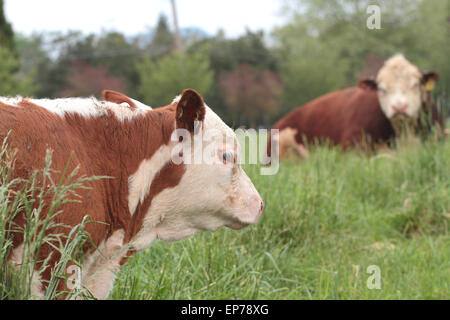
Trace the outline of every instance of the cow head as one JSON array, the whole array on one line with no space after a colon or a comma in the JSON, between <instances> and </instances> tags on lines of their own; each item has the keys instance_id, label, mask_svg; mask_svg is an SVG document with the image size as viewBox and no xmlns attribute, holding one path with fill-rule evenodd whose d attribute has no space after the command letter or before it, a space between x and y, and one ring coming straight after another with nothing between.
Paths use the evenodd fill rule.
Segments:
<instances>
[{"instance_id":1,"label":"cow head","mask_svg":"<svg viewBox=\"0 0 450 320\"><path fill-rule=\"evenodd\" d=\"M205 104L201 95L194 90L187 89L168 107L175 111L174 115L175 129L172 133L169 145L170 149L170 161L175 167L182 168L182 175L176 186L166 189L155 197L152 201L149 216L144 219L144 228L154 227L156 234L156 238L168 241L173 241L185 238L199 231L214 231L223 226L239 229L258 221L263 210L263 201L249 178L243 170L239 162L239 145L235 133ZM155 222L155 213L159 218Z\"/></svg>"},{"instance_id":2,"label":"cow head","mask_svg":"<svg viewBox=\"0 0 450 320\"><path fill-rule=\"evenodd\" d=\"M439 75L435 72L429 72L423 73L417 67L407 60L400 53L387 60L379 71L376 80L372 79L362 80L359 84L360 87L367 89L377 90L380 105L382 110L386 116L391 122L398 136L406 130L413 132L415 127L418 122L419 113L426 99L429 92L433 89L435 82L439 80Z\"/></svg>"}]
</instances>

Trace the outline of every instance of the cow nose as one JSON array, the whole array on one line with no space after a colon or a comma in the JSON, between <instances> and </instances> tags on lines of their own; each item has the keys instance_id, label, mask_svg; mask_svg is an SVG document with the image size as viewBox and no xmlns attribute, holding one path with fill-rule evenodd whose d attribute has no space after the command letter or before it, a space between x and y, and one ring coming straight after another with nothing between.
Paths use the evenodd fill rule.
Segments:
<instances>
[{"instance_id":1,"label":"cow nose","mask_svg":"<svg viewBox=\"0 0 450 320\"><path fill-rule=\"evenodd\" d=\"M248 204L247 202L247 207L248 209L255 218L259 218L262 213L264 209L264 204L262 199L259 195L255 195L250 198Z\"/></svg>"},{"instance_id":2,"label":"cow nose","mask_svg":"<svg viewBox=\"0 0 450 320\"><path fill-rule=\"evenodd\" d=\"M392 109L394 114L402 112L403 113L407 113L408 105L407 103L398 103L394 105L393 104Z\"/></svg>"}]
</instances>

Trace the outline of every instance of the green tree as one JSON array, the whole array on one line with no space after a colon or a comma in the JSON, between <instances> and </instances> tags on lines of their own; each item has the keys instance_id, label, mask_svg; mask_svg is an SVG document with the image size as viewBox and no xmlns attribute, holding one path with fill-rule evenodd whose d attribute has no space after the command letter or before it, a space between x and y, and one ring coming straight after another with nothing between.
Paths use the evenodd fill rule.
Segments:
<instances>
[{"instance_id":1,"label":"green tree","mask_svg":"<svg viewBox=\"0 0 450 320\"><path fill-rule=\"evenodd\" d=\"M282 76L285 83L284 105L287 109L295 107L319 95L327 92L356 84L369 56L376 56L383 60L399 52L404 53L406 57L423 70L434 69L442 75L437 92L448 91L449 76L448 71L449 40L448 0L409 0L387 1L359 0L294 0L289 2L286 12L290 14L289 24L275 31L274 35L278 46L278 58L281 64ZM378 4L381 9L381 29L369 30L366 25L368 15L366 11L369 4Z\"/></svg>"},{"instance_id":2,"label":"green tree","mask_svg":"<svg viewBox=\"0 0 450 320\"><path fill-rule=\"evenodd\" d=\"M240 111L230 105L225 92L219 84L221 76L236 71L239 65L244 64L256 69L277 72L277 62L276 57L266 43L264 32L260 31L254 32L247 30L245 34L235 39L230 39L226 38L224 31L220 30L215 36L201 41L194 46L191 46L187 51L194 52L201 50L207 50L209 53L209 59L213 70L215 74L215 78L211 89L207 95L206 99L224 121L231 125L249 124L245 118L237 115Z\"/></svg>"},{"instance_id":3,"label":"green tree","mask_svg":"<svg viewBox=\"0 0 450 320\"><path fill-rule=\"evenodd\" d=\"M166 105L171 102L173 98L187 88L191 88L197 90L201 95L207 95L213 83L214 74L210 67L210 63L208 57L208 52L204 51L200 51L196 53L186 53L182 54L178 53L172 53L165 56L156 62L147 57L142 63L138 64L138 67L141 83L138 89L140 96L149 104L153 106L161 106Z\"/></svg>"},{"instance_id":4,"label":"green tree","mask_svg":"<svg viewBox=\"0 0 450 320\"><path fill-rule=\"evenodd\" d=\"M313 36L308 35L305 29L307 28L306 24L302 25L297 24L293 26L287 26L280 30L278 30L276 34L280 47L278 51L280 74L283 80L284 86L282 97L282 107L279 112L283 114L290 110L311 100L325 93L339 89L346 83L346 74L349 68L347 61L340 59L339 53L330 49L326 42L321 41ZM293 34L302 34L301 40Z\"/></svg>"},{"instance_id":5,"label":"green tree","mask_svg":"<svg viewBox=\"0 0 450 320\"><path fill-rule=\"evenodd\" d=\"M23 96L32 95L31 77L19 77L16 72L19 68L19 61L11 51L4 47L0 47L0 96L13 96L19 94Z\"/></svg>"},{"instance_id":6,"label":"green tree","mask_svg":"<svg viewBox=\"0 0 450 320\"><path fill-rule=\"evenodd\" d=\"M8 23L4 14L4 1L0 0L0 46L8 48L11 52L15 53L14 40L14 35L12 27L10 23Z\"/></svg>"},{"instance_id":7,"label":"green tree","mask_svg":"<svg viewBox=\"0 0 450 320\"><path fill-rule=\"evenodd\" d=\"M67 86L66 80L70 71L70 62L85 53L84 48L80 48L80 44L83 40L83 36L81 32L76 32L72 31L65 34L61 33L62 32L34 34L28 38L28 41L24 41L22 46L19 47L21 57L27 61L28 69L36 69L33 83L36 89L35 95L40 98L54 98L59 97L59 93ZM87 58L87 54L82 57Z\"/></svg>"},{"instance_id":8,"label":"green tree","mask_svg":"<svg viewBox=\"0 0 450 320\"><path fill-rule=\"evenodd\" d=\"M219 80L219 85L221 90L224 94L226 103L230 111L234 111L234 120L237 124L242 125L247 124L252 128L256 128L258 123L268 125L267 121L272 115L277 113L279 106L279 98L282 88L282 84L277 74L272 71L254 68L246 64L239 64L235 71L220 75Z\"/></svg>"},{"instance_id":9,"label":"green tree","mask_svg":"<svg viewBox=\"0 0 450 320\"><path fill-rule=\"evenodd\" d=\"M47 70L53 64L48 53L44 48L44 42L43 35L39 34L35 34L28 36L16 33L15 36L15 47L16 47L20 62L20 68L17 75L19 77L28 78L33 89L33 93L39 96L39 92L48 85L46 74Z\"/></svg>"},{"instance_id":10,"label":"green tree","mask_svg":"<svg viewBox=\"0 0 450 320\"><path fill-rule=\"evenodd\" d=\"M174 48L174 43L175 39L173 34L169 28L167 16L160 14L156 29L152 38L150 45L148 46L148 50L151 56L155 58L159 58L171 52Z\"/></svg>"},{"instance_id":11,"label":"green tree","mask_svg":"<svg viewBox=\"0 0 450 320\"><path fill-rule=\"evenodd\" d=\"M253 32L248 29L244 35L234 40L231 40L231 51L236 64L247 64L260 69L276 70L276 61L273 54L266 44L264 39L265 35L263 31L259 31Z\"/></svg>"},{"instance_id":12,"label":"green tree","mask_svg":"<svg viewBox=\"0 0 450 320\"><path fill-rule=\"evenodd\" d=\"M79 77L84 78L80 72L89 71L94 69L106 71L106 73L126 85L114 86L124 88L127 94L135 96L139 79L135 63L140 60L144 52L138 45L136 41L128 41L123 34L116 32L84 35L80 32L72 32L64 33L48 33L34 34L28 37L20 36L16 40L21 60L21 73L26 73L31 70L35 70L34 85L36 89L36 97L58 97L63 92L71 92L68 79L74 71L72 67L74 63L86 66L91 66L92 68L81 68L76 72ZM98 88L94 89L90 94L94 94ZM97 83L109 83L103 81Z\"/></svg>"},{"instance_id":13,"label":"green tree","mask_svg":"<svg viewBox=\"0 0 450 320\"><path fill-rule=\"evenodd\" d=\"M201 50L203 46L209 47L211 65L217 75L235 70L238 65L245 64L261 69L268 69L276 72L277 63L275 55L267 45L265 41L265 36L263 31L258 31L254 32L247 30L245 34L235 39L226 39L224 31L220 30L216 36L201 41L195 46L190 47L191 51L196 51Z\"/></svg>"},{"instance_id":14,"label":"green tree","mask_svg":"<svg viewBox=\"0 0 450 320\"><path fill-rule=\"evenodd\" d=\"M128 94L133 95L137 94L136 89L139 84L139 76L136 67L136 62L141 60L144 52L142 50L135 41L130 41L122 34L118 32L109 32L98 37L95 47L95 51L97 55L93 64L95 66L101 66L106 67L111 75L123 79L127 87Z\"/></svg>"},{"instance_id":15,"label":"green tree","mask_svg":"<svg viewBox=\"0 0 450 320\"><path fill-rule=\"evenodd\" d=\"M76 36L74 41L70 41L69 37L63 51L58 60L62 62L61 68L67 68L73 62L81 62L85 65L90 65L94 67L106 67L110 75L122 79L126 85L127 93L135 96L138 83L138 74L136 68L136 63L140 58L143 52L138 46L136 42L128 41L123 34L116 32L107 32L99 35L91 34L87 36Z\"/></svg>"}]
</instances>

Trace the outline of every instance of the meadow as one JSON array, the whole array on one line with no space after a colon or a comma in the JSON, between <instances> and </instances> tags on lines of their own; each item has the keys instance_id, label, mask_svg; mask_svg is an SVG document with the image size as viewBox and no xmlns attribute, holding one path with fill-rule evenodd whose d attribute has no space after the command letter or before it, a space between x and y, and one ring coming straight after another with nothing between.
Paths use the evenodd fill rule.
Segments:
<instances>
[{"instance_id":1,"label":"meadow","mask_svg":"<svg viewBox=\"0 0 450 320\"><path fill-rule=\"evenodd\" d=\"M109 299L379 299L450 299L450 141L430 141L419 146L381 152L368 156L355 151L343 153L337 148L314 148L309 159L301 161L296 159L282 162L278 174L271 176L260 175L260 165L246 165L245 169L265 201L265 208L261 221L240 231L223 228L214 233L200 233L188 239L174 243L156 242L147 250L132 257L121 269ZM0 299L30 299L30 280L36 263L32 257L36 255L43 242L53 241L64 255L53 272L50 285L45 294L46 299L62 298L56 290L57 283L67 277L66 270L71 260L76 258L77 248L88 239L82 224L71 229L72 241L68 241L63 235L44 235L43 230L53 227L51 220L62 212L58 210L48 213L31 209L33 196L41 192L38 184L32 180L28 187L19 193L19 200L10 203L14 182L7 179L10 163L2 162L0 166ZM12 245L7 234L11 229L9 217L19 211L25 209L30 222L24 231L28 245L21 268L15 274L5 260ZM70 180L71 173L65 183L59 182L50 191L56 193L54 208L86 180ZM51 160L41 174L48 176ZM46 218L38 220L44 213Z\"/></svg>"},{"instance_id":2,"label":"meadow","mask_svg":"<svg viewBox=\"0 0 450 320\"><path fill-rule=\"evenodd\" d=\"M316 148L309 159L302 161L293 159L282 163L278 175L261 177L258 165L249 165L245 168L265 202L265 210L259 223L239 231L222 228L215 233L200 233L189 239L174 243L157 242L149 249L131 258L121 270L110 298L116 299L450 299L450 140L437 142L429 141L420 146L385 152L370 156L354 152L343 153L338 149ZM369 266L379 268L380 289L373 288L375 272Z\"/></svg>"}]
</instances>

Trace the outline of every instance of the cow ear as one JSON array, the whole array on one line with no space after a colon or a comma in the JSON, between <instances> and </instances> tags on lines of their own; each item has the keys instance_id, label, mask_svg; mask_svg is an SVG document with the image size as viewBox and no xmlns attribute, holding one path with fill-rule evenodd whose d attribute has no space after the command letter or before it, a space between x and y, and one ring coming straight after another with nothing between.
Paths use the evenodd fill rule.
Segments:
<instances>
[{"instance_id":1,"label":"cow ear","mask_svg":"<svg viewBox=\"0 0 450 320\"><path fill-rule=\"evenodd\" d=\"M440 77L438 73L434 71L430 71L430 72L423 73L422 78L422 83L424 86L426 91L431 91L434 89L435 85L435 84L439 79Z\"/></svg>"},{"instance_id":2,"label":"cow ear","mask_svg":"<svg viewBox=\"0 0 450 320\"><path fill-rule=\"evenodd\" d=\"M358 87L367 90L377 90L377 84L375 80L373 79L363 79L358 83Z\"/></svg>"},{"instance_id":3,"label":"cow ear","mask_svg":"<svg viewBox=\"0 0 450 320\"><path fill-rule=\"evenodd\" d=\"M124 102L129 104L130 108L134 108L135 107L133 101L127 96L119 92L118 92L111 90L103 90L102 92L102 96L105 101L107 101L119 104L124 103Z\"/></svg>"},{"instance_id":4,"label":"cow ear","mask_svg":"<svg viewBox=\"0 0 450 320\"><path fill-rule=\"evenodd\" d=\"M177 105L176 113L176 117L177 127L186 129L193 133L194 130L194 125L195 121L203 121L205 116L206 111L203 99L201 95L196 91L191 89L184 90L180 99Z\"/></svg>"}]
</instances>

